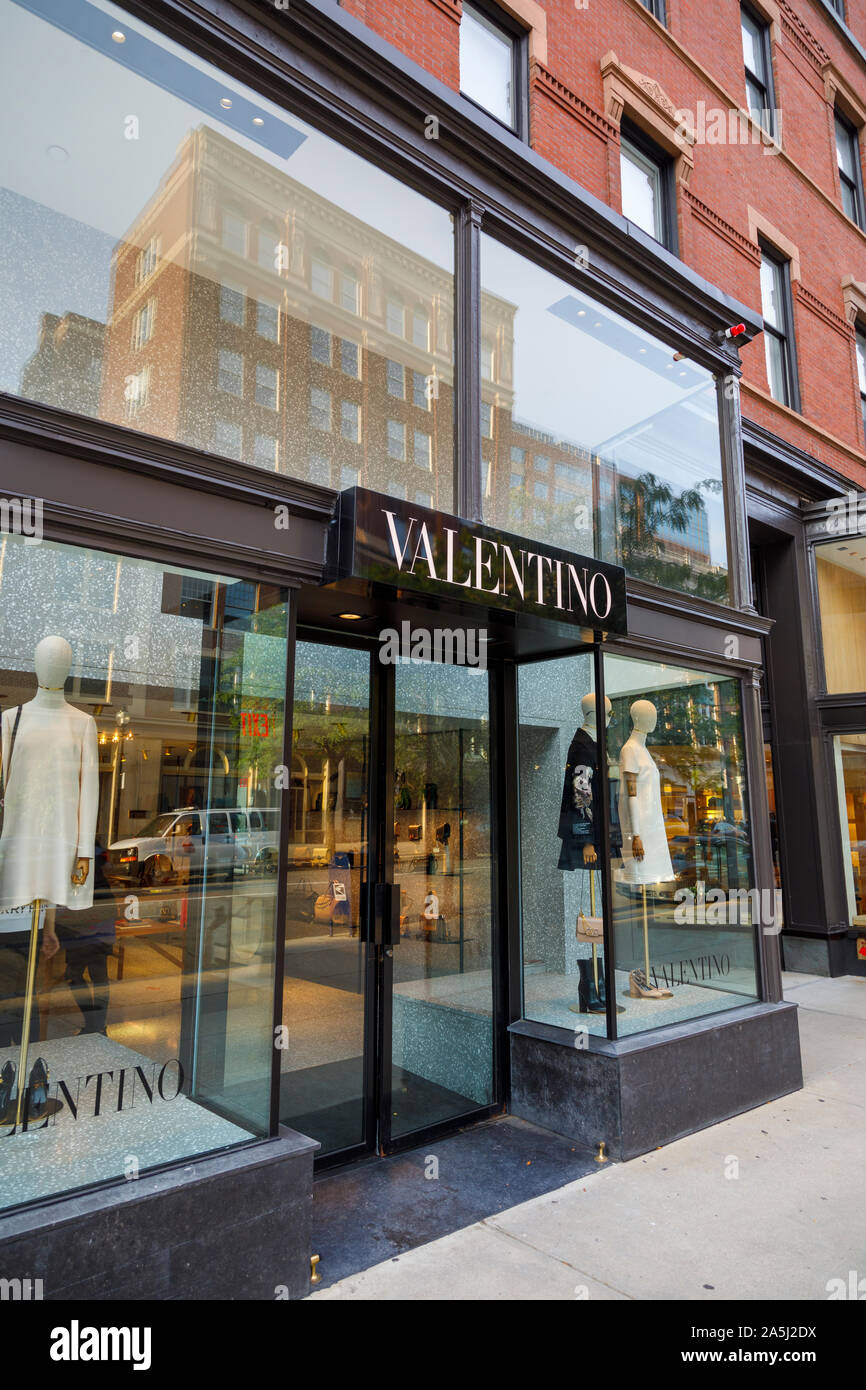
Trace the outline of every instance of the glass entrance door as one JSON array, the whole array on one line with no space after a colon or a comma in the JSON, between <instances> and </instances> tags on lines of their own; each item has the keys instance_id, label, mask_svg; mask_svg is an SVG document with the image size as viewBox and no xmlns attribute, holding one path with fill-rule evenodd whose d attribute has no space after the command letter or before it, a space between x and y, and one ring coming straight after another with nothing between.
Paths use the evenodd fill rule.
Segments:
<instances>
[{"instance_id":1,"label":"glass entrance door","mask_svg":"<svg viewBox=\"0 0 866 1390\"><path fill-rule=\"evenodd\" d=\"M323 1157L390 1148L438 1125L449 1124L494 1105L497 1095L494 1068L493 874L488 674L471 668L433 663L384 666L367 650L299 640L296 649L287 885L284 1004L285 1044L281 1056L281 1122L320 1141ZM388 927L383 929L383 902L392 905Z\"/></svg>"},{"instance_id":2,"label":"glass entrance door","mask_svg":"<svg viewBox=\"0 0 866 1390\"><path fill-rule=\"evenodd\" d=\"M494 1019L490 729L487 673L464 666L424 663L394 668L393 876L400 902L401 941L385 959L386 997L389 1007L390 1036L385 1079L391 1102L383 1124L387 1143L494 1103Z\"/></svg>"},{"instance_id":3,"label":"glass entrance door","mask_svg":"<svg viewBox=\"0 0 866 1390\"><path fill-rule=\"evenodd\" d=\"M320 1141L324 1155L371 1143L368 1096L370 961L365 940L370 754L370 657L368 651L300 641L296 644L286 903L286 932L280 1101L280 1122Z\"/></svg>"}]
</instances>

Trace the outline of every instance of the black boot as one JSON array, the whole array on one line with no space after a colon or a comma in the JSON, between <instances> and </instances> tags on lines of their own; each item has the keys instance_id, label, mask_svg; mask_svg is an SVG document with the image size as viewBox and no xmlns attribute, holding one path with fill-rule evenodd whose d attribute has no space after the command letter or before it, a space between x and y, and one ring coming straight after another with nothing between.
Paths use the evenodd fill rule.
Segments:
<instances>
[{"instance_id":1,"label":"black boot","mask_svg":"<svg viewBox=\"0 0 866 1390\"><path fill-rule=\"evenodd\" d=\"M578 958L578 967L580 975L578 997L580 1011L592 1014L602 1014L606 1011L605 1006L596 988L591 959ZM601 985L601 971L598 978Z\"/></svg>"},{"instance_id":2,"label":"black boot","mask_svg":"<svg viewBox=\"0 0 866 1390\"><path fill-rule=\"evenodd\" d=\"M604 972L604 962L602 958L598 958L598 984L597 991L599 999L603 1007L606 1011L606 984ZM625 1012L624 1006L616 1005L616 1012L619 1014Z\"/></svg>"}]
</instances>

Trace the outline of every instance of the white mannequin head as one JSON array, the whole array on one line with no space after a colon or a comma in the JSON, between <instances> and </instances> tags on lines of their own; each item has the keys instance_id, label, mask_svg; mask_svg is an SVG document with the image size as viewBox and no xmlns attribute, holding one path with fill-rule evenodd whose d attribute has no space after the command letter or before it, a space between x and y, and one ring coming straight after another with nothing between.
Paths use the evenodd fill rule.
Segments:
<instances>
[{"instance_id":1,"label":"white mannequin head","mask_svg":"<svg viewBox=\"0 0 866 1390\"><path fill-rule=\"evenodd\" d=\"M62 690L70 671L73 653L70 644L60 636L47 636L38 643L34 655L34 668L40 688L51 690Z\"/></svg>"},{"instance_id":2,"label":"white mannequin head","mask_svg":"<svg viewBox=\"0 0 866 1390\"><path fill-rule=\"evenodd\" d=\"M639 732L644 733L652 732L655 728L657 723L657 709L649 700L641 699L634 702L629 709L634 729Z\"/></svg>"},{"instance_id":3,"label":"white mannequin head","mask_svg":"<svg viewBox=\"0 0 866 1390\"><path fill-rule=\"evenodd\" d=\"M588 693L581 699L581 707L584 717L583 721L584 725L595 724L596 698L595 693ZM610 699L605 696L605 728L609 725L612 715L612 707Z\"/></svg>"}]
</instances>

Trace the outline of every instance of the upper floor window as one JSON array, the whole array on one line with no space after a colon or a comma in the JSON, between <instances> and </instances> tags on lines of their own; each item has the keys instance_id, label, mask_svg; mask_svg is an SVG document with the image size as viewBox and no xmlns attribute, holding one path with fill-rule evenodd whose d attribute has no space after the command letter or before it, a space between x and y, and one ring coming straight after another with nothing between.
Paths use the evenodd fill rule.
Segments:
<instances>
[{"instance_id":1,"label":"upper floor window","mask_svg":"<svg viewBox=\"0 0 866 1390\"><path fill-rule=\"evenodd\" d=\"M151 298L135 315L133 321L132 344L133 348L137 349L144 345L152 336L156 310L156 300Z\"/></svg>"},{"instance_id":2,"label":"upper floor window","mask_svg":"<svg viewBox=\"0 0 866 1390\"><path fill-rule=\"evenodd\" d=\"M240 326L244 325L245 292L242 287L223 282L220 286L219 307L220 320Z\"/></svg>"},{"instance_id":3,"label":"upper floor window","mask_svg":"<svg viewBox=\"0 0 866 1390\"><path fill-rule=\"evenodd\" d=\"M220 349L218 355L218 365L217 384L219 390L239 397L243 395L243 357L236 352L226 349Z\"/></svg>"},{"instance_id":4,"label":"upper floor window","mask_svg":"<svg viewBox=\"0 0 866 1390\"><path fill-rule=\"evenodd\" d=\"M770 392L775 400L794 409L799 409L793 338L793 313L791 299L789 262L783 258L772 248L761 242L762 261L760 275L766 361Z\"/></svg>"},{"instance_id":5,"label":"upper floor window","mask_svg":"<svg viewBox=\"0 0 866 1390\"><path fill-rule=\"evenodd\" d=\"M645 7L663 24L666 22L665 9L665 0L641 0Z\"/></svg>"},{"instance_id":6,"label":"upper floor window","mask_svg":"<svg viewBox=\"0 0 866 1390\"><path fill-rule=\"evenodd\" d=\"M460 25L459 56L461 92L513 130L525 137L526 92L528 85L528 57L526 32L497 6L478 0L468 3L464 0Z\"/></svg>"},{"instance_id":7,"label":"upper floor window","mask_svg":"<svg viewBox=\"0 0 866 1390\"><path fill-rule=\"evenodd\" d=\"M161 249L161 237L152 237L144 248L140 251L137 261L135 279L137 285L148 278L154 271L159 261Z\"/></svg>"},{"instance_id":8,"label":"upper floor window","mask_svg":"<svg viewBox=\"0 0 866 1390\"><path fill-rule=\"evenodd\" d=\"M866 437L866 327L858 326L856 333L856 351L859 389L861 402L861 411L864 429L864 437Z\"/></svg>"},{"instance_id":9,"label":"upper floor window","mask_svg":"<svg viewBox=\"0 0 866 1390\"><path fill-rule=\"evenodd\" d=\"M676 245L676 226L674 204L672 161L638 130L623 121L620 164L623 215L668 248L674 250Z\"/></svg>"},{"instance_id":10,"label":"upper floor window","mask_svg":"<svg viewBox=\"0 0 866 1390\"><path fill-rule=\"evenodd\" d=\"M386 325L388 332L395 336L401 337L405 336L405 313L404 306L399 300L388 299L386 309Z\"/></svg>"},{"instance_id":11,"label":"upper floor window","mask_svg":"<svg viewBox=\"0 0 866 1390\"><path fill-rule=\"evenodd\" d=\"M863 187L859 140L856 128L838 109L835 113L835 133L837 157L843 209L848 217L860 227L864 227L864 206Z\"/></svg>"},{"instance_id":12,"label":"upper floor window","mask_svg":"<svg viewBox=\"0 0 866 1390\"><path fill-rule=\"evenodd\" d=\"M242 256L246 254L247 242L247 224L239 214L225 208L222 213L221 236L222 245L225 249Z\"/></svg>"},{"instance_id":13,"label":"upper floor window","mask_svg":"<svg viewBox=\"0 0 866 1390\"><path fill-rule=\"evenodd\" d=\"M429 349L430 343L430 322L426 312L419 310L415 310L412 317L412 341L415 346L425 349Z\"/></svg>"},{"instance_id":14,"label":"upper floor window","mask_svg":"<svg viewBox=\"0 0 866 1390\"><path fill-rule=\"evenodd\" d=\"M333 296L332 269L326 262L313 258L311 266L311 286L313 293L320 297L330 300Z\"/></svg>"},{"instance_id":15,"label":"upper floor window","mask_svg":"<svg viewBox=\"0 0 866 1390\"><path fill-rule=\"evenodd\" d=\"M828 0L830 7L838 14L840 18L845 19L845 9L844 0Z\"/></svg>"},{"instance_id":16,"label":"upper floor window","mask_svg":"<svg viewBox=\"0 0 866 1390\"><path fill-rule=\"evenodd\" d=\"M315 325L311 325L311 356L314 361L327 365L331 365L331 335L325 330Z\"/></svg>"},{"instance_id":17,"label":"upper floor window","mask_svg":"<svg viewBox=\"0 0 866 1390\"><path fill-rule=\"evenodd\" d=\"M741 26L747 98L747 105L753 120L774 137L777 135L774 104L770 34L770 26L749 5L741 5Z\"/></svg>"},{"instance_id":18,"label":"upper floor window","mask_svg":"<svg viewBox=\"0 0 866 1390\"><path fill-rule=\"evenodd\" d=\"M360 288L358 280L350 273L342 273L340 281L340 300L343 308L356 315L359 311L359 296Z\"/></svg>"},{"instance_id":19,"label":"upper floor window","mask_svg":"<svg viewBox=\"0 0 866 1390\"><path fill-rule=\"evenodd\" d=\"M257 242L257 259L260 266L265 269L277 272L280 268L280 243L278 235L270 225L264 225L259 228Z\"/></svg>"},{"instance_id":20,"label":"upper floor window","mask_svg":"<svg viewBox=\"0 0 866 1390\"><path fill-rule=\"evenodd\" d=\"M256 307L256 330L260 336L274 342L279 342L279 334L280 312L279 307L276 303L266 300L258 300Z\"/></svg>"}]
</instances>

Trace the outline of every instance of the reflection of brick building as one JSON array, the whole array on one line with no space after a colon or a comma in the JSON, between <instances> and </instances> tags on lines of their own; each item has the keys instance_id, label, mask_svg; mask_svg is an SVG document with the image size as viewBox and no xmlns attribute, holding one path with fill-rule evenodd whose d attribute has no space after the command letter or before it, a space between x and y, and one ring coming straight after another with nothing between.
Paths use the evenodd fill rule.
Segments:
<instances>
[{"instance_id":1,"label":"reflection of brick building","mask_svg":"<svg viewBox=\"0 0 866 1390\"><path fill-rule=\"evenodd\" d=\"M90 416L98 415L105 332L105 325L79 314L67 313L61 317L50 313L42 313L37 350L23 366L19 391L25 397Z\"/></svg>"},{"instance_id":2,"label":"reflection of brick building","mask_svg":"<svg viewBox=\"0 0 866 1390\"><path fill-rule=\"evenodd\" d=\"M208 127L191 132L154 197L115 251L102 414L197 447L337 487L359 483L449 508L453 462L453 286L451 274L343 211Z\"/></svg>"}]
</instances>

